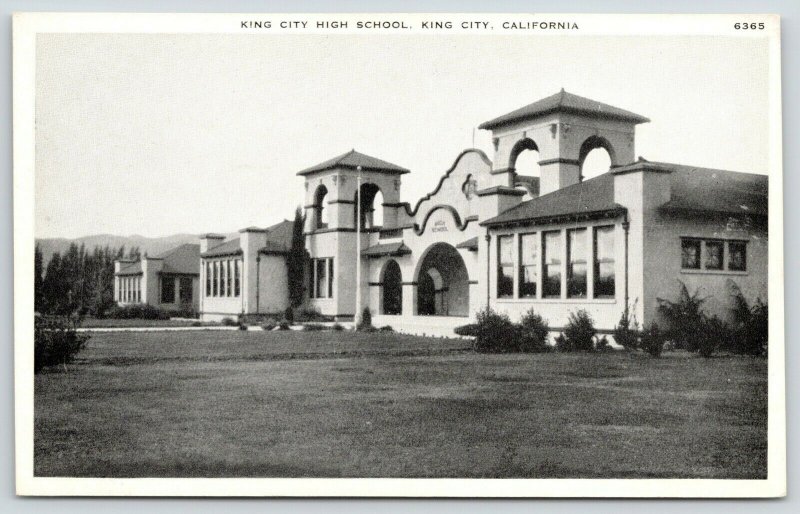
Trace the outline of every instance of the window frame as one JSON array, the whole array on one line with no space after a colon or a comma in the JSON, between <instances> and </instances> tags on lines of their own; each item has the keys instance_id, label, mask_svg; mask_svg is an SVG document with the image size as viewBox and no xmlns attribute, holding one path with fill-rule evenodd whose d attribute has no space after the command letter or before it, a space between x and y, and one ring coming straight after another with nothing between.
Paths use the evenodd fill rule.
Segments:
<instances>
[{"instance_id":1,"label":"window frame","mask_svg":"<svg viewBox=\"0 0 800 514\"><path fill-rule=\"evenodd\" d=\"M497 255L496 278L496 295L498 299L514 298L514 234L502 234L497 236ZM510 262L503 261L503 245L504 241L509 241L510 257ZM507 278L504 269L511 267L510 274L507 275L511 283L510 291L506 292L502 288L507 282L500 278Z\"/></svg>"},{"instance_id":2,"label":"window frame","mask_svg":"<svg viewBox=\"0 0 800 514\"><path fill-rule=\"evenodd\" d=\"M537 272L539 267L538 262L540 260L541 240L538 232L526 232L518 234L518 252L519 266L517 275L518 285L517 297L521 299L533 299L538 298L540 278ZM523 284L529 284L524 280L526 268L533 268L533 290L532 294L523 294ZM526 238L530 238L533 242L532 248L533 248L532 262L525 264L523 247L525 247L524 242Z\"/></svg>"},{"instance_id":3,"label":"window frame","mask_svg":"<svg viewBox=\"0 0 800 514\"><path fill-rule=\"evenodd\" d=\"M589 295L588 287L589 283L588 276L588 262L587 255L588 245L586 240L588 236L587 226L577 228L569 228L565 230L566 258L567 263L566 274L566 297L569 299L588 299ZM575 276L574 265L583 265L583 294L571 294L571 288ZM576 246L573 241L573 234L576 241L582 239L583 253L576 258L572 246Z\"/></svg>"},{"instance_id":4,"label":"window frame","mask_svg":"<svg viewBox=\"0 0 800 514\"><path fill-rule=\"evenodd\" d=\"M617 293L616 282L616 225L596 225L592 227L592 239L593 291L593 298L598 299L606 299L615 298ZM600 264L611 264L612 271L611 275L613 292L610 294L598 294L598 287L600 276ZM598 255L598 234L606 231L610 234L611 240L611 257L600 258Z\"/></svg>"},{"instance_id":5,"label":"window frame","mask_svg":"<svg viewBox=\"0 0 800 514\"><path fill-rule=\"evenodd\" d=\"M542 231L541 237L542 285L542 299L558 299L562 298L564 292L561 284L564 272L561 254L565 243L563 240L563 233L561 229ZM548 255L547 248L547 236L551 234L557 236L557 241L558 259L551 259L551 263L548 263L546 259ZM558 291L554 294L548 294L549 271L551 266L558 266Z\"/></svg>"}]
</instances>

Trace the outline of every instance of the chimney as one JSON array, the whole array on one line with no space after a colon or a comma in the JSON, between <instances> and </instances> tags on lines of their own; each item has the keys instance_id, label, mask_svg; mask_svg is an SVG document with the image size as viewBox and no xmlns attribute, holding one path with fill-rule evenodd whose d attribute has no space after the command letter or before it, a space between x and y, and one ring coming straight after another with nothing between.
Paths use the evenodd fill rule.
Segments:
<instances>
[{"instance_id":1,"label":"chimney","mask_svg":"<svg viewBox=\"0 0 800 514\"><path fill-rule=\"evenodd\" d=\"M200 236L200 254L204 253L213 248L217 246L223 242L225 238L223 235L214 233L208 233Z\"/></svg>"}]
</instances>

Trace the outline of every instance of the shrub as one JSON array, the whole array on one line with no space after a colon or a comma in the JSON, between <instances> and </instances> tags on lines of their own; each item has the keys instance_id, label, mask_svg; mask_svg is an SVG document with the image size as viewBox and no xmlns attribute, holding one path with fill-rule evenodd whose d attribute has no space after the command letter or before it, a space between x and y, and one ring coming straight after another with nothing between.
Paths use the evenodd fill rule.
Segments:
<instances>
[{"instance_id":1,"label":"shrub","mask_svg":"<svg viewBox=\"0 0 800 514\"><path fill-rule=\"evenodd\" d=\"M563 333L561 333L555 337L554 341L555 343L555 347L556 351L561 352L566 352L570 351L570 347L568 343L567 339Z\"/></svg>"},{"instance_id":2,"label":"shrub","mask_svg":"<svg viewBox=\"0 0 800 514\"><path fill-rule=\"evenodd\" d=\"M611 347L607 337L604 335L595 341L594 350L598 352L606 352L611 350Z\"/></svg>"},{"instance_id":3,"label":"shrub","mask_svg":"<svg viewBox=\"0 0 800 514\"><path fill-rule=\"evenodd\" d=\"M335 331L342 331L344 330L344 326L337 322L336 324L335 322L331 328Z\"/></svg>"},{"instance_id":4,"label":"shrub","mask_svg":"<svg viewBox=\"0 0 800 514\"><path fill-rule=\"evenodd\" d=\"M268 318L263 322L262 326L263 330L268 331L273 330L277 325L278 327L278 322L274 319L272 318Z\"/></svg>"},{"instance_id":5,"label":"shrub","mask_svg":"<svg viewBox=\"0 0 800 514\"><path fill-rule=\"evenodd\" d=\"M512 323L506 314L499 314L487 307L477 313L476 320L477 324L476 338L474 344L475 351L482 353L505 353L517 351L518 347L516 341L518 333L517 327Z\"/></svg>"},{"instance_id":6,"label":"shrub","mask_svg":"<svg viewBox=\"0 0 800 514\"><path fill-rule=\"evenodd\" d=\"M316 308L307 308L299 308L294 310L294 321L307 322L319 322L332 321L332 317L324 315Z\"/></svg>"},{"instance_id":7,"label":"shrub","mask_svg":"<svg viewBox=\"0 0 800 514\"><path fill-rule=\"evenodd\" d=\"M326 326L319 323L307 323L303 325L303 330L306 331L320 331L327 330Z\"/></svg>"},{"instance_id":8,"label":"shrub","mask_svg":"<svg viewBox=\"0 0 800 514\"><path fill-rule=\"evenodd\" d=\"M284 316L284 318L287 322L292 323L294 322L294 311L291 306L290 306L285 309Z\"/></svg>"},{"instance_id":9,"label":"shrub","mask_svg":"<svg viewBox=\"0 0 800 514\"><path fill-rule=\"evenodd\" d=\"M147 304L132 304L134 305L118 306L111 309L106 313L108 318L121 319L149 319L166 320L170 318L170 313L166 311Z\"/></svg>"},{"instance_id":10,"label":"shrub","mask_svg":"<svg viewBox=\"0 0 800 514\"><path fill-rule=\"evenodd\" d=\"M701 345L707 349L708 342L703 340L702 335L706 328L706 317L702 310L702 306L707 298L700 298L698 290L691 295L683 282L679 280L680 286L679 299L675 302L657 297L659 311L663 316L668 325L665 336L672 340L678 348L684 349L693 352L699 352Z\"/></svg>"},{"instance_id":11,"label":"shrub","mask_svg":"<svg viewBox=\"0 0 800 514\"><path fill-rule=\"evenodd\" d=\"M460 336L476 337L477 333L477 324L468 324L459 326L454 329L454 333Z\"/></svg>"},{"instance_id":12,"label":"shrub","mask_svg":"<svg viewBox=\"0 0 800 514\"><path fill-rule=\"evenodd\" d=\"M663 334L658 327L657 323L653 322L650 326L642 330L640 348L649 354L654 357L660 357L664 346L665 339Z\"/></svg>"},{"instance_id":13,"label":"shrub","mask_svg":"<svg viewBox=\"0 0 800 514\"><path fill-rule=\"evenodd\" d=\"M278 324L279 329L282 330L290 330L290 325L289 321L285 320L281 320Z\"/></svg>"},{"instance_id":14,"label":"shrub","mask_svg":"<svg viewBox=\"0 0 800 514\"><path fill-rule=\"evenodd\" d=\"M239 324L237 321L230 317L224 317L221 321L221 325L226 326L238 326Z\"/></svg>"},{"instance_id":15,"label":"shrub","mask_svg":"<svg viewBox=\"0 0 800 514\"><path fill-rule=\"evenodd\" d=\"M737 285L733 284L733 290L732 294L734 305L732 312L733 324L731 338L725 348L736 354L761 355L765 353L768 342L768 306L759 299L750 307Z\"/></svg>"},{"instance_id":16,"label":"shrub","mask_svg":"<svg viewBox=\"0 0 800 514\"><path fill-rule=\"evenodd\" d=\"M362 312L361 320L357 330L362 330L372 326L372 321L371 312L368 307L365 307Z\"/></svg>"},{"instance_id":17,"label":"shrub","mask_svg":"<svg viewBox=\"0 0 800 514\"><path fill-rule=\"evenodd\" d=\"M199 321L195 321L191 323L192 328L193 327L199 327L203 326L203 323Z\"/></svg>"},{"instance_id":18,"label":"shrub","mask_svg":"<svg viewBox=\"0 0 800 514\"><path fill-rule=\"evenodd\" d=\"M242 322L241 321L238 325L239 330L242 331L247 331L248 329L248 325Z\"/></svg>"},{"instance_id":19,"label":"shrub","mask_svg":"<svg viewBox=\"0 0 800 514\"><path fill-rule=\"evenodd\" d=\"M379 331L382 332L394 332L394 328L388 325L386 325L381 327L380 327Z\"/></svg>"},{"instance_id":20,"label":"shrub","mask_svg":"<svg viewBox=\"0 0 800 514\"><path fill-rule=\"evenodd\" d=\"M519 351L531 353L545 352L549 350L547 343L549 332L548 322L530 308L522 317L516 338Z\"/></svg>"},{"instance_id":21,"label":"shrub","mask_svg":"<svg viewBox=\"0 0 800 514\"><path fill-rule=\"evenodd\" d=\"M566 338L569 351L581 351L588 352L593 350L593 339L596 334L593 321L589 314L585 310L581 309L576 312L571 313L564 331Z\"/></svg>"},{"instance_id":22,"label":"shrub","mask_svg":"<svg viewBox=\"0 0 800 514\"><path fill-rule=\"evenodd\" d=\"M84 347L89 338L88 334L79 334L76 329L80 320L76 318L57 316L36 316L34 320L34 372L39 373L44 367L58 365L67 366Z\"/></svg>"},{"instance_id":23,"label":"shrub","mask_svg":"<svg viewBox=\"0 0 800 514\"><path fill-rule=\"evenodd\" d=\"M638 323L633 315L631 317L631 310L635 309L635 302L632 307L626 306L618 323L613 332L613 336L616 343L622 346L628 351L633 351L637 349L638 345Z\"/></svg>"},{"instance_id":24,"label":"shrub","mask_svg":"<svg viewBox=\"0 0 800 514\"><path fill-rule=\"evenodd\" d=\"M703 357L708 358L716 351L726 346L733 337L733 332L730 326L718 317L712 316L704 319L702 328L697 338L697 343L696 351Z\"/></svg>"}]
</instances>

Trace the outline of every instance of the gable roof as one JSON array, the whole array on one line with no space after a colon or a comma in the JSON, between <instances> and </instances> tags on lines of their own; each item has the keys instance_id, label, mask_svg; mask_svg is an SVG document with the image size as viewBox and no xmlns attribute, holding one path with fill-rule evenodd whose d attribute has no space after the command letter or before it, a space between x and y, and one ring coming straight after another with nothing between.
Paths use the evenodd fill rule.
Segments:
<instances>
[{"instance_id":1,"label":"gable roof","mask_svg":"<svg viewBox=\"0 0 800 514\"><path fill-rule=\"evenodd\" d=\"M237 238L225 241L218 245L211 248L201 255L201 257L217 257L222 256L237 255L242 253L240 242L240 238Z\"/></svg>"},{"instance_id":2,"label":"gable roof","mask_svg":"<svg viewBox=\"0 0 800 514\"><path fill-rule=\"evenodd\" d=\"M174 274L199 274L199 266L200 248L199 244L195 244L188 243L179 246L148 259L163 260L163 266L159 273ZM116 275L121 276L137 275L142 273L142 261L139 260L122 267Z\"/></svg>"},{"instance_id":3,"label":"gable roof","mask_svg":"<svg viewBox=\"0 0 800 514\"><path fill-rule=\"evenodd\" d=\"M305 169L296 174L301 176L332 169L338 168L355 169L359 166L366 171L376 171L398 175L408 173L408 169L399 166L365 154L353 150L346 153Z\"/></svg>"},{"instance_id":4,"label":"gable roof","mask_svg":"<svg viewBox=\"0 0 800 514\"><path fill-rule=\"evenodd\" d=\"M250 227L246 230L256 232L266 233L266 241L265 246L257 250L261 253L284 253L288 251L291 246L293 226L293 221L285 220L264 229L260 229L256 227ZM238 255L242 253L241 242L241 238L235 238L221 243L202 254L202 257L217 257Z\"/></svg>"},{"instance_id":5,"label":"gable roof","mask_svg":"<svg viewBox=\"0 0 800 514\"><path fill-rule=\"evenodd\" d=\"M199 274L199 268L200 244L183 244L156 257L164 260L161 273L184 274Z\"/></svg>"},{"instance_id":6,"label":"gable roof","mask_svg":"<svg viewBox=\"0 0 800 514\"><path fill-rule=\"evenodd\" d=\"M565 217L614 215L625 212L625 208L614 201L614 175L647 169L670 174L671 200L658 207L665 211L684 211L729 214L747 214L766 218L768 210L768 176L660 162L641 161L616 168L604 174L527 201L481 223L486 226L493 226L526 222L545 222Z\"/></svg>"},{"instance_id":7,"label":"gable roof","mask_svg":"<svg viewBox=\"0 0 800 514\"><path fill-rule=\"evenodd\" d=\"M547 194L524 202L505 211L500 214L481 223L485 226L500 225L525 221L556 219L566 216L583 215L590 216L595 215L620 213L625 211L624 207L614 202L614 177L609 172L573 185L562 188Z\"/></svg>"},{"instance_id":8,"label":"gable roof","mask_svg":"<svg viewBox=\"0 0 800 514\"><path fill-rule=\"evenodd\" d=\"M136 262L129 263L121 266L120 271L116 274L117 276L138 275L142 273L141 261L134 261Z\"/></svg>"},{"instance_id":9,"label":"gable roof","mask_svg":"<svg viewBox=\"0 0 800 514\"><path fill-rule=\"evenodd\" d=\"M666 211L681 211L710 212L724 214L744 214L761 217L768 217L768 176L723 170L659 162L653 164L667 168L672 171L670 176L672 188L670 201L659 207Z\"/></svg>"},{"instance_id":10,"label":"gable roof","mask_svg":"<svg viewBox=\"0 0 800 514\"><path fill-rule=\"evenodd\" d=\"M259 252L267 254L284 253L288 252L291 247L294 222L285 220L267 228L267 238L265 246L260 249Z\"/></svg>"},{"instance_id":11,"label":"gable roof","mask_svg":"<svg viewBox=\"0 0 800 514\"><path fill-rule=\"evenodd\" d=\"M478 125L480 129L492 129L515 122L531 119L555 112L568 112L578 114L585 114L605 118L631 122L637 124L649 122L648 118L629 111L567 92L563 88L560 92L508 113Z\"/></svg>"}]
</instances>

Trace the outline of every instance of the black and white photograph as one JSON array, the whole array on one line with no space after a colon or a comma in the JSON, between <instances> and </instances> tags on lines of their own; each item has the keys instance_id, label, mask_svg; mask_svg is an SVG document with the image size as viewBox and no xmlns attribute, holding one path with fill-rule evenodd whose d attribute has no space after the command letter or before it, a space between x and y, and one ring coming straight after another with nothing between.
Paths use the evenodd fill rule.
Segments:
<instances>
[{"instance_id":1,"label":"black and white photograph","mask_svg":"<svg viewBox=\"0 0 800 514\"><path fill-rule=\"evenodd\" d=\"M783 312L783 176L781 156L780 17L772 15L681 15L666 24L659 15L433 14L107 14L23 13L14 16L15 379L17 493L21 495L783 497L786 486Z\"/></svg>"}]
</instances>

